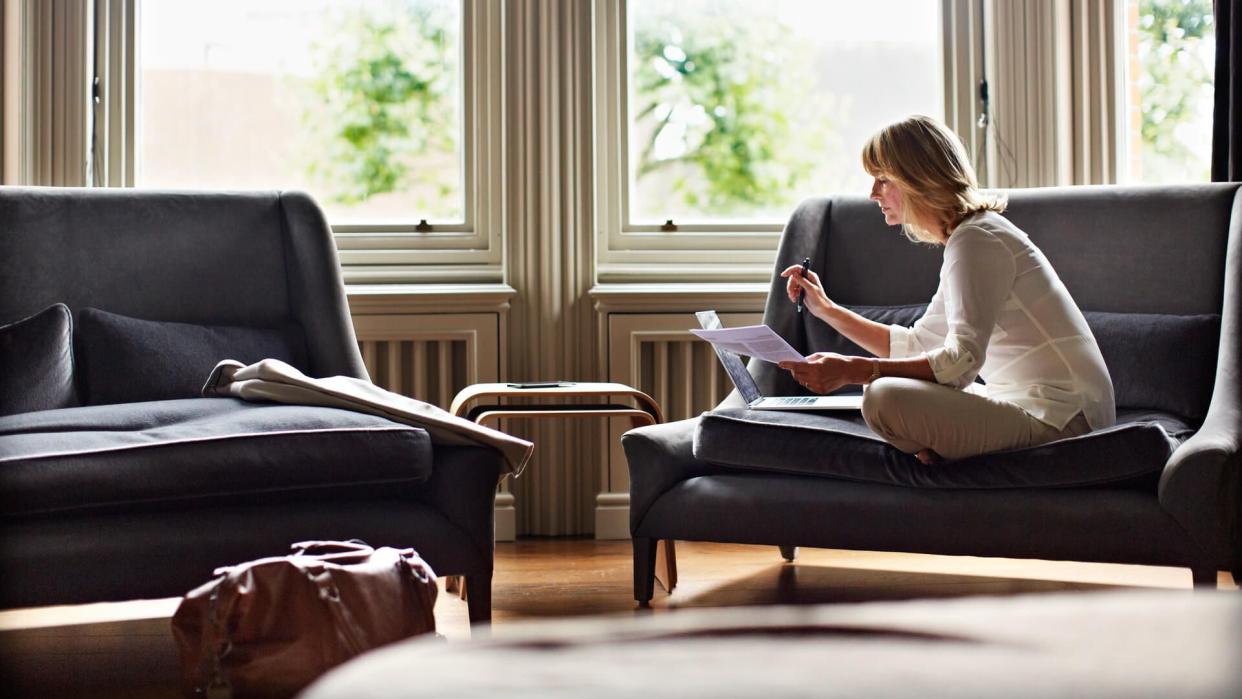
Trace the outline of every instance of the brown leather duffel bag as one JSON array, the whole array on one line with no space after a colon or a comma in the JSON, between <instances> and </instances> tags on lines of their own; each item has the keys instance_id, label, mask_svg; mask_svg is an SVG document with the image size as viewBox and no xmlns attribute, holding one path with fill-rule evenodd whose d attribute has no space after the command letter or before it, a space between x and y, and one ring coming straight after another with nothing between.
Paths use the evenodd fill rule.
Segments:
<instances>
[{"instance_id":1,"label":"brown leather duffel bag","mask_svg":"<svg viewBox=\"0 0 1242 699\"><path fill-rule=\"evenodd\" d=\"M435 632L433 609L437 594L434 571L411 549L373 548L360 542L317 541L293 544L293 555L262 559L215 570L216 579L187 593L173 617L172 626L179 652L183 690L190 696L286 697L294 695L326 671L360 653L410 636Z\"/></svg>"}]
</instances>

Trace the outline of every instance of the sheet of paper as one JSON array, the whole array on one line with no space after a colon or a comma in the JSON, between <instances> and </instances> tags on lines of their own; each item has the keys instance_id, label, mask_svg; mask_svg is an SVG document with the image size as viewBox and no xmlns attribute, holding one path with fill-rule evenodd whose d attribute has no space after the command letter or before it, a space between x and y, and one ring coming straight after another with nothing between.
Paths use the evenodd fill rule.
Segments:
<instances>
[{"instance_id":1,"label":"sheet of paper","mask_svg":"<svg viewBox=\"0 0 1242 699\"><path fill-rule=\"evenodd\" d=\"M766 325L756 325L734 328L725 328L709 330L697 329L690 329L691 333L720 347L741 355L758 358L773 363L784 361L804 361L805 357L792 348L785 340Z\"/></svg>"}]
</instances>

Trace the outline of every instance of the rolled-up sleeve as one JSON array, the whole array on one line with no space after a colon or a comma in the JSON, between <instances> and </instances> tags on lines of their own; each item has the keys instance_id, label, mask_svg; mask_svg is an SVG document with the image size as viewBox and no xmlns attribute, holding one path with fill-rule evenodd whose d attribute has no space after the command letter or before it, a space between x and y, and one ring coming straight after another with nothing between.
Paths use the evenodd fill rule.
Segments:
<instances>
[{"instance_id":1,"label":"rolled-up sleeve","mask_svg":"<svg viewBox=\"0 0 1242 699\"><path fill-rule=\"evenodd\" d=\"M975 378L984 362L989 341L999 314L1012 289L1015 275L1015 266L1012 254L1003 242L982 229L975 227L963 227L955 231L946 248L940 290L944 297L946 330L942 346L927 350L926 356L938 383L959 388L969 385Z\"/></svg>"},{"instance_id":2,"label":"rolled-up sleeve","mask_svg":"<svg viewBox=\"0 0 1242 699\"><path fill-rule=\"evenodd\" d=\"M898 359L921 355L923 351L911 329L904 326L894 324L889 326L889 358Z\"/></svg>"},{"instance_id":3,"label":"rolled-up sleeve","mask_svg":"<svg viewBox=\"0 0 1242 699\"><path fill-rule=\"evenodd\" d=\"M943 323L938 322L944 315L943 293L938 288L929 303L923 316L910 327L893 324L889 326L889 358L899 359L922 356L926 353L926 348L938 346L943 343L944 333Z\"/></svg>"}]
</instances>

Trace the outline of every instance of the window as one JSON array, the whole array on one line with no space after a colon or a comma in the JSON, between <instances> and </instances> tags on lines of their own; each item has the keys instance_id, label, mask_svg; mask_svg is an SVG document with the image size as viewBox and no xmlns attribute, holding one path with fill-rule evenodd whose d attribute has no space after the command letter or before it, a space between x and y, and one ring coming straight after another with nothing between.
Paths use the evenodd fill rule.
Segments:
<instances>
[{"instance_id":1,"label":"window","mask_svg":"<svg viewBox=\"0 0 1242 699\"><path fill-rule=\"evenodd\" d=\"M1161 184L1210 180L1215 35L1212 0L1125 0L1127 122L1124 130L1126 140L1127 180L1139 183Z\"/></svg>"},{"instance_id":2,"label":"window","mask_svg":"<svg viewBox=\"0 0 1242 699\"><path fill-rule=\"evenodd\" d=\"M710 275L707 266L731 265L720 278L766 278L779 230L799 201L807 197L845 192L866 193L870 183L858 160L863 143L878 127L916 112L944 118L940 4L917 0L809 3L796 0L690 0L674 3L651 0L596 0L597 70L597 213L601 237L601 277L658 274L661 263L683 263L695 276Z\"/></svg>"},{"instance_id":3,"label":"window","mask_svg":"<svg viewBox=\"0 0 1242 699\"><path fill-rule=\"evenodd\" d=\"M210 3L150 2L144 4L139 27L141 82L137 182L139 186L224 188L301 188L314 194L332 221L340 223L385 222L425 219L437 223L463 222L461 85L460 66L460 6L448 0L419 0L409 3L378 1L344 4L321 0L219 0Z\"/></svg>"},{"instance_id":4,"label":"window","mask_svg":"<svg viewBox=\"0 0 1242 699\"><path fill-rule=\"evenodd\" d=\"M501 38L499 4L485 0L229 0L210 2L163 1L142 3L137 22L136 186L165 188L302 189L314 195L336 232L347 281L412 281L421 274L472 281L500 281L500 197L477 197L478 183L500 166L499 49Z\"/></svg>"}]
</instances>

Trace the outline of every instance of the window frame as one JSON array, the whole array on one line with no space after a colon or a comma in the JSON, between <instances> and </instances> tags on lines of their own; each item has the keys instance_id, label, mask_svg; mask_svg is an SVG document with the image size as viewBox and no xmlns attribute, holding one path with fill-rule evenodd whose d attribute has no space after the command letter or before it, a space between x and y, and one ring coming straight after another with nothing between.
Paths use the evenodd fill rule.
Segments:
<instances>
[{"instance_id":1,"label":"window frame","mask_svg":"<svg viewBox=\"0 0 1242 699\"><path fill-rule=\"evenodd\" d=\"M602 282L743 281L768 281L785 221L762 222L681 224L675 221L676 231L664 231L659 224L635 224L630 220L628 43L627 0L593 0L593 30L595 174L594 183L597 262L597 279ZM948 91L953 65L945 52L944 31L938 32ZM954 4L953 0L941 0L942 24Z\"/></svg>"},{"instance_id":2,"label":"window frame","mask_svg":"<svg viewBox=\"0 0 1242 699\"><path fill-rule=\"evenodd\" d=\"M329 223L336 241L346 283L411 283L435 281L502 282L502 243L505 228L504 165L504 8L501 0L461 0L461 39L463 222L430 224L430 230L415 230L423 216L412 214L411 220L391 223ZM96 120L104 167L114 170L122 163L128 166L127 176L108 185L134 186L140 145L136 128L141 101L141 59L138 53L142 0L123 0L131 9L123 22L99 23L97 40L102 47L117 46L113 55L128 57L112 69L102 66L99 73L130 84L131 99L124 101L119 109L106 103L102 109L123 118L131 136L108 148L109 126ZM95 0L102 5L119 0Z\"/></svg>"}]
</instances>

